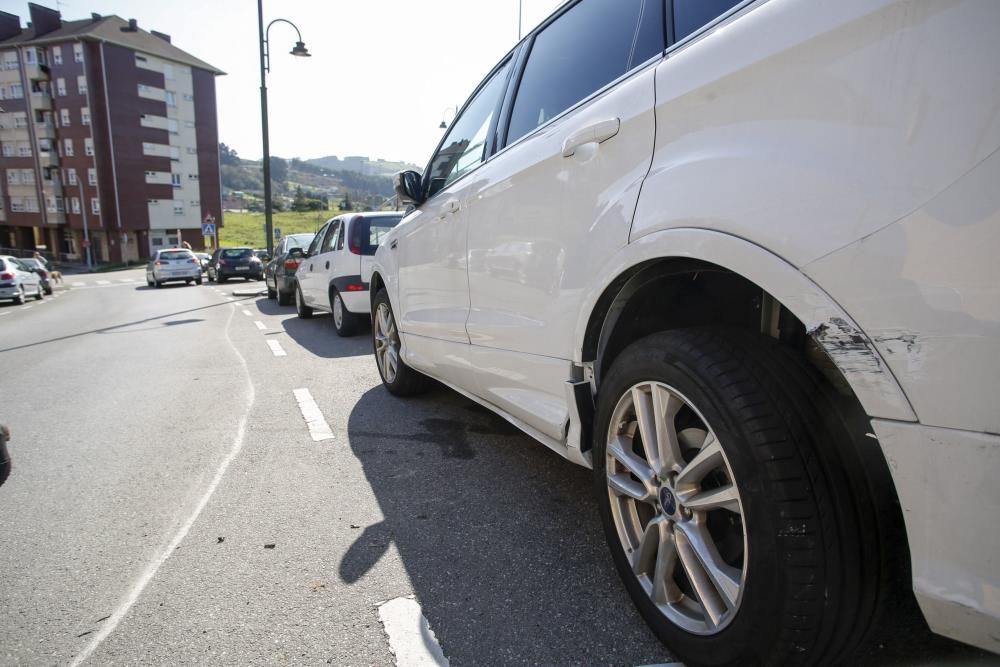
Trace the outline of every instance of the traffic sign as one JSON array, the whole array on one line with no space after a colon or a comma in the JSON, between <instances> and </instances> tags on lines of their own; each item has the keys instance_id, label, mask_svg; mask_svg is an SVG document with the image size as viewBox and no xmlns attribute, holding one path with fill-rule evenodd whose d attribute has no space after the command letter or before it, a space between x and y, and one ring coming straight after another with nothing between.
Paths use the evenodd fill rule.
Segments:
<instances>
[{"instance_id":1,"label":"traffic sign","mask_svg":"<svg viewBox=\"0 0 1000 667\"><path fill-rule=\"evenodd\" d=\"M281 238L281 229L279 228L274 228L274 238L277 240Z\"/></svg>"},{"instance_id":2,"label":"traffic sign","mask_svg":"<svg viewBox=\"0 0 1000 667\"><path fill-rule=\"evenodd\" d=\"M216 227L214 223L202 223L202 236L214 236L216 232Z\"/></svg>"}]
</instances>

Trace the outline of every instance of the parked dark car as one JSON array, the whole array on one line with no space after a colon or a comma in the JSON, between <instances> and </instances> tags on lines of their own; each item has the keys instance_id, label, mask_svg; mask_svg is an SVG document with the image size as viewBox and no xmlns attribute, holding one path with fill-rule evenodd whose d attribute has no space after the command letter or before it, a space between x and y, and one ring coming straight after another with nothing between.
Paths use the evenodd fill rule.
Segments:
<instances>
[{"instance_id":1,"label":"parked dark car","mask_svg":"<svg viewBox=\"0 0 1000 667\"><path fill-rule=\"evenodd\" d=\"M254 249L247 247L240 248L225 248L214 251L207 272L209 281L223 283L229 279L238 277L247 280L260 278L263 272L261 263L254 253Z\"/></svg>"},{"instance_id":2,"label":"parked dark car","mask_svg":"<svg viewBox=\"0 0 1000 667\"><path fill-rule=\"evenodd\" d=\"M36 271L40 279L44 294L49 295L53 295L53 288L49 269L44 263L34 258L25 258L20 260Z\"/></svg>"},{"instance_id":3,"label":"parked dark car","mask_svg":"<svg viewBox=\"0 0 1000 667\"><path fill-rule=\"evenodd\" d=\"M273 258L266 264L264 278L267 289L268 298L277 298L279 305L291 305L293 300L295 285L295 274L300 262L300 257L289 257L290 250L297 248L302 251L309 247L316 234L307 233L284 236L275 248Z\"/></svg>"}]
</instances>

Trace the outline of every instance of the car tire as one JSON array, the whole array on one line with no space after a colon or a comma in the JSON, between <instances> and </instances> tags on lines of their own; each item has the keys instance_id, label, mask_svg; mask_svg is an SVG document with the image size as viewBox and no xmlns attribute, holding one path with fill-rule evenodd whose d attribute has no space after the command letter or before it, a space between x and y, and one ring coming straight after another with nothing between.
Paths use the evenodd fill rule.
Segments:
<instances>
[{"instance_id":1,"label":"car tire","mask_svg":"<svg viewBox=\"0 0 1000 667\"><path fill-rule=\"evenodd\" d=\"M43 300L44 296L44 292L42 287L40 283L39 283L37 287L37 291L34 298L38 301L39 301Z\"/></svg>"},{"instance_id":2,"label":"car tire","mask_svg":"<svg viewBox=\"0 0 1000 667\"><path fill-rule=\"evenodd\" d=\"M210 270L207 274L209 282L212 283L216 282L216 276L213 275L211 271Z\"/></svg>"},{"instance_id":3,"label":"car tire","mask_svg":"<svg viewBox=\"0 0 1000 667\"><path fill-rule=\"evenodd\" d=\"M217 274L217 281L220 285L221 284L225 283L228 279L228 278L221 274Z\"/></svg>"},{"instance_id":4,"label":"car tire","mask_svg":"<svg viewBox=\"0 0 1000 667\"><path fill-rule=\"evenodd\" d=\"M17 295L13 299L14 304L22 305L27 302L27 299L23 285L19 285L19 290Z\"/></svg>"},{"instance_id":5,"label":"car tire","mask_svg":"<svg viewBox=\"0 0 1000 667\"><path fill-rule=\"evenodd\" d=\"M616 358L599 388L593 447L594 479L600 514L613 559L628 592L648 625L681 661L699 665L803 664L822 659L824 664L849 664L876 627L895 572L891 545L895 534L891 492L878 491L872 455L878 444L863 442L870 425L810 367L775 340L754 333L691 329L653 334L632 344ZM641 434L676 445L654 446L652 465Z\"/></svg>"},{"instance_id":6,"label":"car tire","mask_svg":"<svg viewBox=\"0 0 1000 667\"><path fill-rule=\"evenodd\" d=\"M401 353L401 344L390 301L386 289L380 289L373 302L372 311L372 337L377 367L383 384L391 394L401 397L411 396L425 392L434 384L431 378L411 368L403 361Z\"/></svg>"},{"instance_id":7,"label":"car tire","mask_svg":"<svg viewBox=\"0 0 1000 667\"><path fill-rule=\"evenodd\" d=\"M50 286L43 288L46 295L52 295L54 292L53 286L52 288L50 284Z\"/></svg>"},{"instance_id":8,"label":"car tire","mask_svg":"<svg viewBox=\"0 0 1000 667\"><path fill-rule=\"evenodd\" d=\"M351 337L356 335L358 326L358 319L357 315L349 311L344 304L339 291L334 290L331 299L331 313L333 317L334 327L337 334L341 337Z\"/></svg>"},{"instance_id":9,"label":"car tire","mask_svg":"<svg viewBox=\"0 0 1000 667\"><path fill-rule=\"evenodd\" d=\"M148 279L147 280L147 286L149 287L153 287L154 284L152 280Z\"/></svg>"},{"instance_id":10,"label":"car tire","mask_svg":"<svg viewBox=\"0 0 1000 667\"><path fill-rule=\"evenodd\" d=\"M277 301L279 306L287 306L292 304L293 298L288 292L280 290L276 285L276 289Z\"/></svg>"},{"instance_id":11,"label":"car tire","mask_svg":"<svg viewBox=\"0 0 1000 667\"><path fill-rule=\"evenodd\" d=\"M201 285L203 284L203 278L200 276L194 280L195 284L200 286Z\"/></svg>"},{"instance_id":12,"label":"car tire","mask_svg":"<svg viewBox=\"0 0 1000 667\"><path fill-rule=\"evenodd\" d=\"M296 313L299 318L304 319L310 319L313 315L313 309L305 304L301 290L297 285L295 291L295 297Z\"/></svg>"},{"instance_id":13,"label":"car tire","mask_svg":"<svg viewBox=\"0 0 1000 667\"><path fill-rule=\"evenodd\" d=\"M154 280L154 288L159 289L161 288L163 283L162 282L158 280Z\"/></svg>"},{"instance_id":14,"label":"car tire","mask_svg":"<svg viewBox=\"0 0 1000 667\"><path fill-rule=\"evenodd\" d=\"M268 283L265 277L266 294L268 299L275 299L277 295L276 289L271 287L270 283Z\"/></svg>"}]
</instances>

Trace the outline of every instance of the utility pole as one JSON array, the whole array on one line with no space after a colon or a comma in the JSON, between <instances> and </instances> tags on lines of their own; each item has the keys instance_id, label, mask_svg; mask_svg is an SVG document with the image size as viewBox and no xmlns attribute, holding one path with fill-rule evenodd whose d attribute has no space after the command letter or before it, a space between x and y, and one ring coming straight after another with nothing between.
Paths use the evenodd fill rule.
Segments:
<instances>
[{"instance_id":1,"label":"utility pole","mask_svg":"<svg viewBox=\"0 0 1000 667\"><path fill-rule=\"evenodd\" d=\"M84 239L87 261L87 265L88 271L93 271L93 265L92 250L90 241L88 223L86 211L86 205L82 183L82 179L77 177L81 211L83 218Z\"/></svg>"}]
</instances>

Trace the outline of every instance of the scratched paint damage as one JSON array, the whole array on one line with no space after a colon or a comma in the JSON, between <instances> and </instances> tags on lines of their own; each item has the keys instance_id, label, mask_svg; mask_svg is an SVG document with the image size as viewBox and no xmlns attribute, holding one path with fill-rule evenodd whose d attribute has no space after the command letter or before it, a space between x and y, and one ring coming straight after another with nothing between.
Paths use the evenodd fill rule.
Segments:
<instances>
[{"instance_id":1,"label":"scratched paint damage","mask_svg":"<svg viewBox=\"0 0 1000 667\"><path fill-rule=\"evenodd\" d=\"M832 317L827 321L811 327L807 331L827 353L843 374L879 375L885 372L881 359L864 334L845 319L838 317Z\"/></svg>"}]
</instances>

